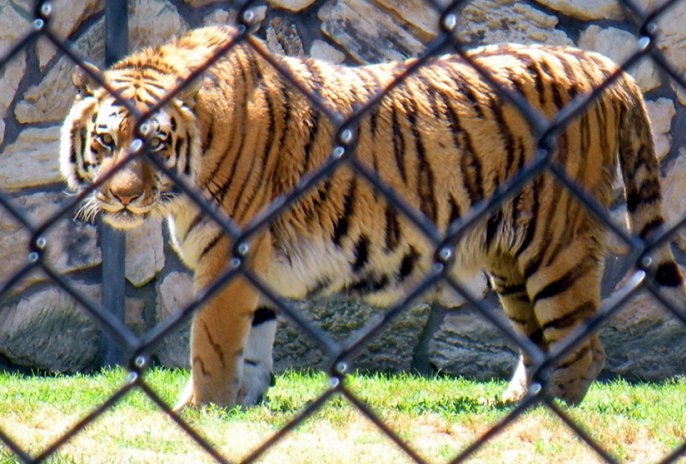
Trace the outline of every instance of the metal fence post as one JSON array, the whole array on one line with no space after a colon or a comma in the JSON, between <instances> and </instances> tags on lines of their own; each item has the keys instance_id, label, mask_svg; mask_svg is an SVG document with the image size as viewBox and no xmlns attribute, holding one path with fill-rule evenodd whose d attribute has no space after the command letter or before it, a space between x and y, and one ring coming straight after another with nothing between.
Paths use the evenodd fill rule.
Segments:
<instances>
[{"instance_id":1,"label":"metal fence post","mask_svg":"<svg viewBox=\"0 0 686 464\"><path fill-rule=\"evenodd\" d=\"M105 223L101 223L100 231L102 254L102 305L123 322L125 315L125 233L121 229L116 229ZM107 0L105 6L105 63L107 68L126 55L128 48L128 31L127 0ZM116 340L107 333L103 333L102 344L101 366L123 364L125 355Z\"/></svg>"}]
</instances>

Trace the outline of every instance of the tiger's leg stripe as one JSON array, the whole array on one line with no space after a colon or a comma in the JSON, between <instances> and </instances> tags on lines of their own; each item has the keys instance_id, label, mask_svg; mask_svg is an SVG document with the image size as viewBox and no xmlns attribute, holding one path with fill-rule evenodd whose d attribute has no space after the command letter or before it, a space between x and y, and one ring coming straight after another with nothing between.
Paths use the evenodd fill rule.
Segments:
<instances>
[{"instance_id":1,"label":"tiger's leg stripe","mask_svg":"<svg viewBox=\"0 0 686 464\"><path fill-rule=\"evenodd\" d=\"M502 296L509 296L521 294L526 294L527 291L525 283L520 284L506 285L498 285L493 288L495 292Z\"/></svg>"},{"instance_id":2,"label":"tiger's leg stripe","mask_svg":"<svg viewBox=\"0 0 686 464\"><path fill-rule=\"evenodd\" d=\"M544 299L551 298L569 289L594 266L598 263L594 257L585 257L580 263L564 274L559 278L551 282L544 287L532 298L532 302L536 303Z\"/></svg>"},{"instance_id":3,"label":"tiger's leg stripe","mask_svg":"<svg viewBox=\"0 0 686 464\"><path fill-rule=\"evenodd\" d=\"M542 328L544 332L550 329L562 329L571 327L577 324L581 320L585 319L594 314L598 306L593 302L584 302L569 312L556 319L543 324Z\"/></svg>"},{"instance_id":4,"label":"tiger's leg stripe","mask_svg":"<svg viewBox=\"0 0 686 464\"><path fill-rule=\"evenodd\" d=\"M203 329L207 338L208 342L212 348L214 352L218 355L222 367L226 367L226 362L223 351L220 344L216 342L213 338L211 333L206 323L203 321Z\"/></svg>"},{"instance_id":5,"label":"tiger's leg stripe","mask_svg":"<svg viewBox=\"0 0 686 464\"><path fill-rule=\"evenodd\" d=\"M206 368L204 362L201 357L197 356L195 356L192 363L193 366L198 365L200 366L201 372L203 376L207 376L210 374L209 373Z\"/></svg>"},{"instance_id":6,"label":"tiger's leg stripe","mask_svg":"<svg viewBox=\"0 0 686 464\"><path fill-rule=\"evenodd\" d=\"M341 215L337 217L334 226L332 237L332 241L336 246L340 247L342 238L347 235L349 226L349 221L354 212L354 202L357 186L357 178L353 177L350 182L350 186L343 199L343 211Z\"/></svg>"},{"instance_id":7,"label":"tiger's leg stripe","mask_svg":"<svg viewBox=\"0 0 686 464\"><path fill-rule=\"evenodd\" d=\"M213 248L218 245L220 241L224 238L224 234L222 233L217 233L217 235L211 240L210 240L199 255L200 259L204 258L209 253L210 253Z\"/></svg>"},{"instance_id":8,"label":"tiger's leg stripe","mask_svg":"<svg viewBox=\"0 0 686 464\"><path fill-rule=\"evenodd\" d=\"M556 365L556 370L561 370L568 369L575 365L578 361L585 357L590 351L590 347L587 345L581 348L575 353L570 357L566 359L557 366ZM569 383L577 381L576 379L572 379Z\"/></svg>"}]
</instances>

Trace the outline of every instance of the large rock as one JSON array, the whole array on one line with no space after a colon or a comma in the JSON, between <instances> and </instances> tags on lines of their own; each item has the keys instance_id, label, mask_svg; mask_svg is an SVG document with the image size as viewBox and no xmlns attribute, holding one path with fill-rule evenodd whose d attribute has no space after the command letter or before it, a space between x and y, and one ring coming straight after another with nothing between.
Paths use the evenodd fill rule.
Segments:
<instances>
[{"instance_id":1,"label":"large rock","mask_svg":"<svg viewBox=\"0 0 686 464\"><path fill-rule=\"evenodd\" d=\"M101 262L101 254L97 244L97 232L94 226L71 220L71 215L67 214L65 218L59 220L45 233L47 253L44 260L51 265L59 272L66 273L95 266ZM30 233L22 226L14 216L4 209L0 209L0 266L0 282L6 282L17 272L28 263ZM15 206L35 223L40 224L58 211L64 198L60 191L49 193L38 193L14 199ZM29 285L47 279L44 273L35 271L26 276L12 288L10 292L17 292Z\"/></svg>"},{"instance_id":2,"label":"large rock","mask_svg":"<svg viewBox=\"0 0 686 464\"><path fill-rule=\"evenodd\" d=\"M100 331L96 322L63 290L56 288L48 288L23 299L18 303L0 310L0 354L15 365L61 372L72 372L97 368L100 349ZM80 285L79 290L94 300L99 298L99 286Z\"/></svg>"},{"instance_id":3,"label":"large rock","mask_svg":"<svg viewBox=\"0 0 686 464\"><path fill-rule=\"evenodd\" d=\"M686 374L686 327L672 315L660 307L652 297L641 295L632 300L605 322L599 332L607 357L604 370L605 374L620 375L628 379L658 381ZM493 378L510 378L517 362L517 348L502 333L475 310L450 311L429 344L428 357L431 365L439 372L483 380Z\"/></svg>"},{"instance_id":4,"label":"large rock","mask_svg":"<svg viewBox=\"0 0 686 464\"><path fill-rule=\"evenodd\" d=\"M3 144L6 124L5 119L7 115L7 111L14 98L20 82L24 75L26 67L26 55L24 51L21 51L10 61L6 65L2 72L0 72L0 88L3 89L0 93L0 145Z\"/></svg>"},{"instance_id":5,"label":"large rock","mask_svg":"<svg viewBox=\"0 0 686 464\"><path fill-rule=\"evenodd\" d=\"M581 32L577 45L581 48L598 52L610 58L620 65L630 57L637 49L637 38L632 34L628 32L614 27L604 28L594 25L592 25ZM657 87L661 84L659 73L650 59L645 58L636 65L628 68L628 72L635 78L642 91L646 92Z\"/></svg>"},{"instance_id":6,"label":"large rock","mask_svg":"<svg viewBox=\"0 0 686 464\"><path fill-rule=\"evenodd\" d=\"M466 308L461 310L450 311L445 317L439 329L428 346L427 357L432 367L438 372L465 376L480 380L511 377L517 362L517 347L506 338L502 333L475 310Z\"/></svg>"},{"instance_id":7,"label":"large rock","mask_svg":"<svg viewBox=\"0 0 686 464\"><path fill-rule=\"evenodd\" d=\"M661 381L676 376L686 374L686 326L673 315L664 310L653 297L645 294L634 298L609 320L600 331L601 340L605 346L606 356L605 370L628 379L650 381Z\"/></svg>"},{"instance_id":8,"label":"large rock","mask_svg":"<svg viewBox=\"0 0 686 464\"><path fill-rule=\"evenodd\" d=\"M161 227L163 218L155 218L147 221L143 226L130 230L126 232L126 250L125 273L127 280L135 286L140 287L151 281L155 277L157 273L163 269L165 263L164 246L164 240Z\"/></svg>"},{"instance_id":9,"label":"large rock","mask_svg":"<svg viewBox=\"0 0 686 464\"><path fill-rule=\"evenodd\" d=\"M378 370L392 372L406 371L411 368L417 345L429 315L429 305L421 304L406 309L377 335L365 343L350 359L351 368L363 370ZM371 318L382 314L384 310L356 302L345 302L330 300L319 302L294 302L302 315L316 326L322 329L337 342L343 344L353 339ZM274 353L275 370L280 371L289 368L313 368L326 369L330 361L317 342L307 335L303 329L284 315L280 314Z\"/></svg>"},{"instance_id":10,"label":"large rock","mask_svg":"<svg viewBox=\"0 0 686 464\"><path fill-rule=\"evenodd\" d=\"M417 55L424 50L423 44L410 33L394 21L387 11L363 0L339 0L324 5L318 12L318 17L322 20L321 28L325 35L338 44L354 59L361 63L373 63L400 60Z\"/></svg>"},{"instance_id":11,"label":"large rock","mask_svg":"<svg viewBox=\"0 0 686 464\"><path fill-rule=\"evenodd\" d=\"M544 43L550 45L574 45L566 33L556 27L559 22L558 18L517 0L477 0L466 4L462 10L457 25L458 35L463 41L484 44L504 42L531 43Z\"/></svg>"},{"instance_id":12,"label":"large rock","mask_svg":"<svg viewBox=\"0 0 686 464\"><path fill-rule=\"evenodd\" d=\"M104 3L97 0L51 0L49 4L51 6L50 21L50 29L57 37L67 39L83 21L87 19L104 8ZM39 63L42 69L55 54L57 50L52 43L46 40L40 40L36 46L36 53L39 59Z\"/></svg>"},{"instance_id":13,"label":"large rock","mask_svg":"<svg viewBox=\"0 0 686 464\"><path fill-rule=\"evenodd\" d=\"M645 102L647 111L649 115L651 123L651 127L655 144L656 153L659 159L663 158L670 152L673 138L671 134L671 129L672 121L676 113L676 108L673 100L668 98L660 98L656 100L648 100Z\"/></svg>"},{"instance_id":14,"label":"large rock","mask_svg":"<svg viewBox=\"0 0 686 464\"><path fill-rule=\"evenodd\" d=\"M188 305L193 299L193 283L192 278L189 274L181 272L170 272L157 286L157 306L155 314L155 322L160 323L172 314L177 312ZM156 349L155 354L161 364L166 366L190 368L189 357L190 325L190 320L166 336Z\"/></svg>"},{"instance_id":15,"label":"large rock","mask_svg":"<svg viewBox=\"0 0 686 464\"><path fill-rule=\"evenodd\" d=\"M39 186L63 181L59 171L59 164L58 160L60 128L56 126L45 128L28 128L23 130L15 142L5 148L0 157L0 188L13 189Z\"/></svg>"},{"instance_id":16,"label":"large rock","mask_svg":"<svg viewBox=\"0 0 686 464\"><path fill-rule=\"evenodd\" d=\"M583 20L588 20L607 19L620 20L624 18L623 12L617 0L534 0L541 4L564 15Z\"/></svg>"}]
</instances>

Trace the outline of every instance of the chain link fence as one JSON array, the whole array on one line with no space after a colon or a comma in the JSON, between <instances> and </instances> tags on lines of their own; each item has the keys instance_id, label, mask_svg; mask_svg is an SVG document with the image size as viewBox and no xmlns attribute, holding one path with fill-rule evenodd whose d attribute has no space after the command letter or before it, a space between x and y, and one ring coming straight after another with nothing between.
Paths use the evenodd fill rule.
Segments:
<instances>
[{"instance_id":1,"label":"chain link fence","mask_svg":"<svg viewBox=\"0 0 686 464\"><path fill-rule=\"evenodd\" d=\"M467 2L426 0L426 6L440 13L439 33L428 45L425 52L391 85L360 105L349 117L324 104L320 96L297 83L285 68L277 71L307 96L336 127L335 147L329 161L313 172L288 194L279 198L251 225L243 229L212 209L196 191L183 185L182 189L231 235L234 245L234 263L201 298L166 319L139 338L104 304L99 304L82 294L70 279L59 272L45 257L49 243L43 238L57 220L71 217L75 208L97 185L72 199L49 220L37 224L13 200L11 194L0 189L0 203L31 235L27 263L0 287L3 293L9 292L16 283L37 268L68 293L101 324L103 329L124 352L132 353L127 360L129 375L125 385L38 455L32 456L11 438L12 424L0 424L0 440L24 463L44 462L62 446L132 390L141 390L218 462L229 462L188 423L170 408L144 380L148 354L167 336L190 317L207 298L236 276L243 275L280 310L317 341L331 360L328 389L299 412L291 421L252 452L243 462L256 462L269 449L335 395L341 395L381 430L416 463L426 462L403 438L371 410L347 385L347 361L355 351L376 335L418 295L439 282L446 283L461 294L510 339L521 346L527 342L487 302L475 299L463 285L448 276L442 254L480 220L487 217L528 182L545 171L550 172L584 204L604 225L621 239L639 258L655 247L672 239L686 221L686 216L646 243L611 221L595 199L578 189L552 157L555 133L584 111L595 97L618 76L614 75L592 93L578 96L550 120L541 117L522 96L507 90L476 64L471 64L502 96L526 116L536 133L539 151L534 162L501 187L491 199L477 203L474 208L452 224L445 235L423 215L408 204L370 168L355 158L355 124L393 88L423 65L430 57L450 51L469 61L465 53L469 45L455 38L461 9ZM283 299L246 266L241 247L256 233L341 165L350 166L358 178L368 182L424 234L436 249L436 265L420 286L385 311L381 317L370 320L356 336L340 344L323 331L309 323L288 300ZM540 367L537 379L543 388L533 392L501 418L491 429L449 461L453 463L465 462L481 447L526 411L538 405L546 407L562 420L607 463L619 462L559 405L546 396L545 379L546 367L553 365L589 333L599 327L631 297L640 291L648 291L681 323L686 324L686 313L666 299L644 271L637 270L614 296L607 300L599 312L558 349L546 354L537 352ZM686 81L656 46L660 31L655 24L678 0L666 1L649 12L630 0L620 0L625 12L635 21L638 31L636 51L620 66L624 69L647 57L684 90ZM51 25L51 3L39 0L34 7L32 29L0 59L0 70L16 55L42 37L50 41L60 52L80 64L85 60L68 41L53 32ZM246 1L238 13L238 36L215 59L239 43L249 42L256 25L255 2ZM686 442L661 459L662 464L676 462L686 455ZM151 155L148 160L175 180L175 175ZM139 115L142 122L166 102L162 101L149 113ZM278 61L264 53L264 58L278 68ZM199 75L215 61L211 61L194 74ZM634 269L643 268L638 262ZM147 156L144 149L139 156Z\"/></svg>"}]
</instances>

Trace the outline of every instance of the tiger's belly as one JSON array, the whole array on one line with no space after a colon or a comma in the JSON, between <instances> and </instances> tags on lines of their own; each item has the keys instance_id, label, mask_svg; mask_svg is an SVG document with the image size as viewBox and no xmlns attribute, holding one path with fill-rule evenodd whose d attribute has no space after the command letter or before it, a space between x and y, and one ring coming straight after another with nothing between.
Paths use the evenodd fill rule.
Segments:
<instances>
[{"instance_id":1,"label":"tiger's belly","mask_svg":"<svg viewBox=\"0 0 686 464\"><path fill-rule=\"evenodd\" d=\"M328 240L309 240L301 242L297 248L276 248L266 276L267 282L281 295L288 298L301 299L334 295L352 298L359 298L372 305L386 307L405 297L426 278L431 263L422 256L418 256L415 270L410 275L402 276L398 270L402 267L403 256L394 256L373 260L363 269L355 270L350 257L343 248L338 247ZM486 277L477 266L461 266L460 262L464 263L473 261L470 259L459 259L450 274L460 281L477 298L483 297L486 287ZM437 302L447 307L454 307L464 303L464 298L445 282L441 282L423 293L418 301Z\"/></svg>"},{"instance_id":2,"label":"tiger's belly","mask_svg":"<svg viewBox=\"0 0 686 464\"><path fill-rule=\"evenodd\" d=\"M274 244L271 262L265 274L261 276L277 294L287 298L300 299L338 295L349 298L357 298L376 306L388 306L405 297L425 279L433 263L433 249L423 243L406 244L406 251L392 254L370 250L370 259L361 268L355 265L356 258L353 251L337 245L328 239L317 237L299 238L288 243ZM180 210L172 217L167 218L173 246L185 264L194 270L202 258L202 251L207 245L207 236L211 237L220 232L220 228L211 221L203 222L201 226L192 227L195 215L194 207L186 211ZM461 283L477 298L483 296L486 288L486 279L478 257L473 252L473 247L457 247L456 258L450 274ZM430 288L419 297L422 301L437 302L446 307L454 307L464 303L464 298L444 281Z\"/></svg>"}]
</instances>

